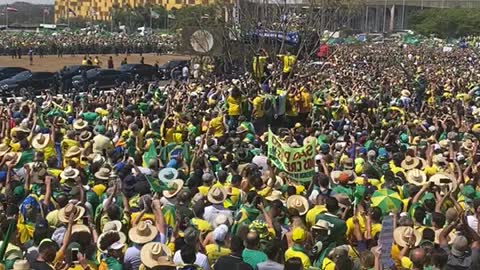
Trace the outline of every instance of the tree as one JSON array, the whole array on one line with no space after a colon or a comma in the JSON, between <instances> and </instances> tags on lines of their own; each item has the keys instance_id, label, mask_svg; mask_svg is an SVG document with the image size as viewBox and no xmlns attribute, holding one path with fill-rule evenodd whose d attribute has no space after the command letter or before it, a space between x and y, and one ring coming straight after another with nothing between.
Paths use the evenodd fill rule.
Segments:
<instances>
[{"instance_id":1,"label":"tree","mask_svg":"<svg viewBox=\"0 0 480 270\"><path fill-rule=\"evenodd\" d=\"M456 9L431 9L420 11L410 17L410 24L412 25L412 29L422 34L427 35L434 34L440 37L445 38L453 37L454 38L472 35L476 35L480 34L480 10L473 9L454 8Z\"/></svg>"}]
</instances>

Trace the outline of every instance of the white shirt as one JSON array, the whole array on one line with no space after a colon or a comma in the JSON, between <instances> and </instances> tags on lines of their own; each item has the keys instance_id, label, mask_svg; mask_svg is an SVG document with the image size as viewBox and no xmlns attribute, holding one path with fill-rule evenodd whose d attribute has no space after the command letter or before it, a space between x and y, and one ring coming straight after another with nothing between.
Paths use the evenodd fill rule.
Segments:
<instances>
[{"instance_id":1,"label":"white shirt","mask_svg":"<svg viewBox=\"0 0 480 270\"><path fill-rule=\"evenodd\" d=\"M197 252L196 255L196 259L194 264L201 267L204 270L210 270L210 268L207 257L206 255L199 252ZM182 259L181 256L181 251L179 250L177 251L176 251L173 257L173 261L177 266L179 265L183 265L185 264Z\"/></svg>"},{"instance_id":2,"label":"white shirt","mask_svg":"<svg viewBox=\"0 0 480 270\"><path fill-rule=\"evenodd\" d=\"M467 222L470 228L471 228L476 232L478 232L478 227L479 223L478 225L478 220L476 216L470 215L471 216L467 216Z\"/></svg>"}]
</instances>

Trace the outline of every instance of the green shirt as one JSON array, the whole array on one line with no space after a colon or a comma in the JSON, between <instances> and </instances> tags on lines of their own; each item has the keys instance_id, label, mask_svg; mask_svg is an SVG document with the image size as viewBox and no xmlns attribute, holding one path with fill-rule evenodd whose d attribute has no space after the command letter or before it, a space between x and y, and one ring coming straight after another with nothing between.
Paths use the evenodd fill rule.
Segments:
<instances>
[{"instance_id":1,"label":"green shirt","mask_svg":"<svg viewBox=\"0 0 480 270\"><path fill-rule=\"evenodd\" d=\"M122 270L123 268L122 264L116 259L112 257L108 257L105 259L106 265L107 263L108 270Z\"/></svg>"},{"instance_id":2,"label":"green shirt","mask_svg":"<svg viewBox=\"0 0 480 270\"><path fill-rule=\"evenodd\" d=\"M245 248L242 253L242 257L244 262L248 264L254 269L256 269L256 265L259 263L267 261L267 256L264 252L257 250L253 250L246 248Z\"/></svg>"}]
</instances>

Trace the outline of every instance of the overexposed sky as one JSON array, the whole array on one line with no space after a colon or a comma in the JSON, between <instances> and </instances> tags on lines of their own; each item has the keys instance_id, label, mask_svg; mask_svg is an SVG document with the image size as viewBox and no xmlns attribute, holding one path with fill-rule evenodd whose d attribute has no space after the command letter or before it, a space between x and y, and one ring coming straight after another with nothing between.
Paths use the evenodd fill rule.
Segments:
<instances>
[{"instance_id":1,"label":"overexposed sky","mask_svg":"<svg viewBox=\"0 0 480 270\"><path fill-rule=\"evenodd\" d=\"M0 0L0 5L9 4L11 4L15 2L27 2L35 4L54 4L54 0Z\"/></svg>"}]
</instances>

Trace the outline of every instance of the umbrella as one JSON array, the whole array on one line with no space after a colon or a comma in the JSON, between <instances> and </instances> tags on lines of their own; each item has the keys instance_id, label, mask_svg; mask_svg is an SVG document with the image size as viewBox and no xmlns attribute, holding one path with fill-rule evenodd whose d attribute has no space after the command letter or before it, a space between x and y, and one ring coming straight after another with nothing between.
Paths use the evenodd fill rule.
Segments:
<instances>
[{"instance_id":1,"label":"umbrella","mask_svg":"<svg viewBox=\"0 0 480 270\"><path fill-rule=\"evenodd\" d=\"M379 207L385 214L394 210L401 209L402 202L399 194L396 192L389 189L380 189L382 190L375 191L372 196L371 198L372 206L377 207Z\"/></svg>"}]
</instances>

